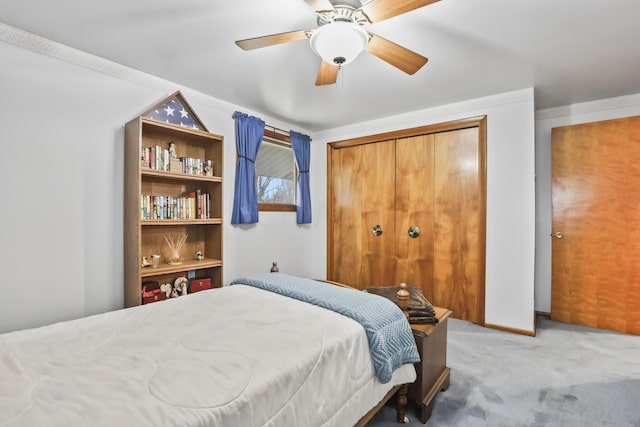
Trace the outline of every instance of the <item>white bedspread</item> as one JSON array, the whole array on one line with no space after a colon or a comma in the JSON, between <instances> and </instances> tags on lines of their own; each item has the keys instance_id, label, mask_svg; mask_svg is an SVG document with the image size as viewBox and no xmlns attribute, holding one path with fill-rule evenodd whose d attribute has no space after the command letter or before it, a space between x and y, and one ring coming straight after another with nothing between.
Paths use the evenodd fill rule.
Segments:
<instances>
[{"instance_id":1,"label":"white bedspread","mask_svg":"<svg viewBox=\"0 0 640 427\"><path fill-rule=\"evenodd\" d=\"M229 426L240 427L263 426L351 426L383 397L391 386L414 381L416 372L410 363L397 370L389 384L381 385L375 377L365 332L357 322L331 311L252 287L235 285L152 304L30 330L0 335L0 426Z\"/></svg>"}]
</instances>

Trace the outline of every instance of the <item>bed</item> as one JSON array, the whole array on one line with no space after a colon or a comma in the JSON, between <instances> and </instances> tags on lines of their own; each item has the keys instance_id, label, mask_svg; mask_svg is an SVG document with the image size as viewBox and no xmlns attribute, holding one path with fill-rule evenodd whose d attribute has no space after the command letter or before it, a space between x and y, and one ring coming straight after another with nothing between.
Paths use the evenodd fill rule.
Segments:
<instances>
[{"instance_id":1,"label":"bed","mask_svg":"<svg viewBox=\"0 0 640 427\"><path fill-rule=\"evenodd\" d=\"M28 330L0 335L0 426L103 426L124 425L147 426L362 426L375 410L398 389L406 393L406 384L415 381L414 355L406 343L406 332L413 341L407 321L405 326L393 316L404 315L395 305L382 297L366 295L374 300L361 301L362 292L338 287L331 284L276 273L237 280L232 285L164 301ZM380 311L389 304L393 321L383 320L384 327L395 332L396 340L372 335L370 319L353 320L350 313L339 314L341 307L370 306ZM323 302L308 302L272 288L274 284L281 288L312 289L312 299L328 291L329 305L338 305L338 312L322 307ZM393 362L386 366L378 361L377 349L371 346L372 339L390 351ZM406 397L401 394L399 416L401 420ZM355 305L349 300L353 294L358 295Z\"/></svg>"}]
</instances>

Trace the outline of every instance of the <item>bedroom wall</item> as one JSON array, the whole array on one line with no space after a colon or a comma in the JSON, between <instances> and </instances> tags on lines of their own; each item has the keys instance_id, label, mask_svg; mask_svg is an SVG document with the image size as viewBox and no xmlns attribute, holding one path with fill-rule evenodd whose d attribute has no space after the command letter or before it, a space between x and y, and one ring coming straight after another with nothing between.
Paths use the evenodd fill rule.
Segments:
<instances>
[{"instance_id":1,"label":"bedroom wall","mask_svg":"<svg viewBox=\"0 0 640 427\"><path fill-rule=\"evenodd\" d=\"M225 136L224 204L224 282L248 273L268 272L273 260L279 261L280 267L294 274L310 275L315 261L313 226L297 226L294 213L260 213L260 224L245 227L230 225L235 169L235 141L232 114L234 110L256 113L166 81L92 56L4 25L0 23L0 73L3 101L0 105L0 125L3 152L0 158L0 290L0 333L117 309L123 307L123 162L124 124L179 88L210 131ZM288 124L260 115L267 123L288 130ZM314 217L322 221L322 214L315 209Z\"/></svg>"},{"instance_id":2,"label":"bedroom wall","mask_svg":"<svg viewBox=\"0 0 640 427\"><path fill-rule=\"evenodd\" d=\"M551 128L640 115L640 94L611 98L536 111L536 247L535 288L536 310L551 313L551 268L552 262L551 243L552 223L552 202L551 195L552 181L551 160Z\"/></svg>"},{"instance_id":3,"label":"bedroom wall","mask_svg":"<svg viewBox=\"0 0 640 427\"><path fill-rule=\"evenodd\" d=\"M339 140L483 115L487 115L487 228L486 251L486 286L485 319L488 324L525 331L534 331L534 238L535 234L534 133L534 90L530 88L467 101L352 125L316 134L317 141L326 143ZM317 144L312 155L326 164L326 147ZM320 179L326 183L326 167L325 173ZM326 201L326 187L321 197Z\"/></svg>"},{"instance_id":4,"label":"bedroom wall","mask_svg":"<svg viewBox=\"0 0 640 427\"><path fill-rule=\"evenodd\" d=\"M259 225L231 226L229 222L233 196L235 145L232 112L238 109L251 114L255 112L151 76L0 24L0 81L5 82L0 112L3 154L0 158L1 199L0 220L0 266L3 296L0 300L0 333L122 308L123 303L122 268L123 128L125 123L179 88L211 131L225 136L224 203L224 283L242 275L268 271L271 261L278 261L282 272L318 278L326 278L326 142L341 139L486 114L488 118L487 284L486 323L530 331L533 325L533 116L533 90L528 89L415 112L324 132L313 136L311 173L313 224L301 226L295 225L295 213L261 212ZM290 125L259 114L267 123L287 130Z\"/></svg>"}]
</instances>

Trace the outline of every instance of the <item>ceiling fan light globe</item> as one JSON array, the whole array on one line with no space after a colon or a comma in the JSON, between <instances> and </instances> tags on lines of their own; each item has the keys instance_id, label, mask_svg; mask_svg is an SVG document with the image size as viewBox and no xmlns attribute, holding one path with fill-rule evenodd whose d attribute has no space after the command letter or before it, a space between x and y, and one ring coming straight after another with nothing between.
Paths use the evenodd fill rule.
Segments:
<instances>
[{"instance_id":1,"label":"ceiling fan light globe","mask_svg":"<svg viewBox=\"0 0 640 427\"><path fill-rule=\"evenodd\" d=\"M366 48L369 38L369 34L360 26L356 24L348 22L334 22L321 26L315 31L310 38L310 43L312 50L322 58L327 63L340 66L350 63Z\"/></svg>"}]
</instances>

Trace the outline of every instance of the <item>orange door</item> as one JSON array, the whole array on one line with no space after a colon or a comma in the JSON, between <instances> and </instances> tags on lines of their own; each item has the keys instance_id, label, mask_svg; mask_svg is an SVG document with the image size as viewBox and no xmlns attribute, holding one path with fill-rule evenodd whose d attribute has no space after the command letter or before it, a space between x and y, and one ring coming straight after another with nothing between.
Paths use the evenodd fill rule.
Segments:
<instances>
[{"instance_id":1,"label":"orange door","mask_svg":"<svg viewBox=\"0 0 640 427\"><path fill-rule=\"evenodd\" d=\"M332 236L328 253L331 269L327 278L361 289L371 286L386 286L394 284L395 262L394 236L395 224L395 191L394 187L395 155L395 141L387 141L354 146L333 150L332 165L331 223L327 225ZM379 227L379 231L374 234L374 227Z\"/></svg>"},{"instance_id":2,"label":"orange door","mask_svg":"<svg viewBox=\"0 0 640 427\"><path fill-rule=\"evenodd\" d=\"M552 287L551 316L554 320L636 334L640 334L640 117L629 118L552 129Z\"/></svg>"},{"instance_id":3,"label":"orange door","mask_svg":"<svg viewBox=\"0 0 640 427\"><path fill-rule=\"evenodd\" d=\"M396 256L396 279L393 284L406 283L412 286L421 287L426 298L432 302L433 250L433 193L434 171L433 163L434 151L434 134L398 139L396 143Z\"/></svg>"},{"instance_id":4,"label":"orange door","mask_svg":"<svg viewBox=\"0 0 640 427\"><path fill-rule=\"evenodd\" d=\"M425 297L435 305L452 309L455 317L484 324L485 205L484 160L485 145L478 126L467 128L332 149L329 158L331 162L328 237L328 278L361 289L370 286L387 286L405 283L422 288ZM379 225L382 233L376 237L372 228Z\"/></svg>"},{"instance_id":5,"label":"orange door","mask_svg":"<svg viewBox=\"0 0 640 427\"><path fill-rule=\"evenodd\" d=\"M439 133L435 135L433 242L434 247L433 288L433 303L438 306L446 307L453 311L455 317L477 323L484 324L484 283L485 247L484 234L485 224L484 215L483 164L482 155L484 151L483 145L479 143L479 129L476 127Z\"/></svg>"}]
</instances>

